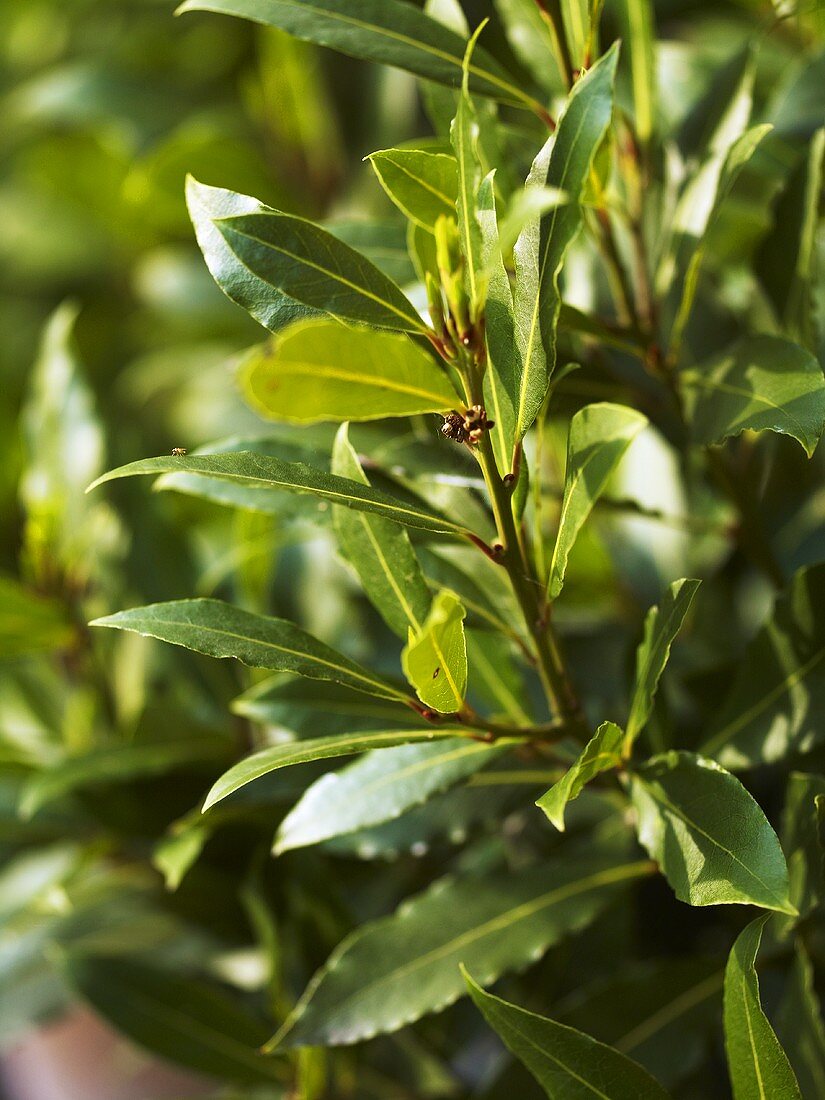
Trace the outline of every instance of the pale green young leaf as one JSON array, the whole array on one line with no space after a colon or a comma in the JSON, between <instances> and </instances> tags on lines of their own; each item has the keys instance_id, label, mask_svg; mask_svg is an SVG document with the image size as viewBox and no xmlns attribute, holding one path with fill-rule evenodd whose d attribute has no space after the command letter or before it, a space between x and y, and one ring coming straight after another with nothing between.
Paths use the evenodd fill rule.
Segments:
<instances>
[{"instance_id":1,"label":"pale green young leaf","mask_svg":"<svg viewBox=\"0 0 825 1100\"><path fill-rule=\"evenodd\" d=\"M410 629L408 642L402 654L402 663L406 677L424 704L441 713L454 713L462 709L467 685L467 654L463 623L467 612L457 597L449 590L442 590L435 598L426 620L419 632Z\"/></svg>"},{"instance_id":2,"label":"pale green young leaf","mask_svg":"<svg viewBox=\"0 0 825 1100\"><path fill-rule=\"evenodd\" d=\"M521 374L516 405L516 438L521 439L533 422L542 404L555 365L557 321L561 304L558 279L568 248L580 230L582 222L581 200L595 156L610 122L613 102L613 87L619 48L615 44L573 88L556 130L535 160L526 187L554 188L567 194L570 201L554 207L540 218L530 222L521 233L514 249L516 278L514 294L517 344L521 360Z\"/></svg>"},{"instance_id":3,"label":"pale green young leaf","mask_svg":"<svg viewBox=\"0 0 825 1100\"><path fill-rule=\"evenodd\" d=\"M446 154L402 147L375 152L367 158L388 196L409 220L424 230L433 232L438 216L453 216L458 192L458 166L454 157Z\"/></svg>"},{"instance_id":4,"label":"pale green young leaf","mask_svg":"<svg viewBox=\"0 0 825 1100\"><path fill-rule=\"evenodd\" d=\"M657 102L657 86L654 17L652 0L620 0L617 9L622 29L622 35L627 51L636 135L643 147L648 145L653 135L656 124Z\"/></svg>"},{"instance_id":5,"label":"pale green young leaf","mask_svg":"<svg viewBox=\"0 0 825 1100\"><path fill-rule=\"evenodd\" d=\"M784 1048L798 1081L803 1097L814 1097L825 1095L825 1032L812 962L799 938L795 946L793 961L776 1017L778 1039Z\"/></svg>"},{"instance_id":6,"label":"pale green young leaf","mask_svg":"<svg viewBox=\"0 0 825 1100\"><path fill-rule=\"evenodd\" d=\"M286 461L252 452L232 452L227 454L160 457L139 460L108 472L90 486L89 491L106 482L123 477L167 473L190 473L227 481L266 493L278 489L288 492L311 494L331 503L374 513L404 525L439 534L468 535L464 528L425 505L394 498L386 493L313 468L303 463Z\"/></svg>"},{"instance_id":7,"label":"pale green young leaf","mask_svg":"<svg viewBox=\"0 0 825 1100\"><path fill-rule=\"evenodd\" d=\"M564 492L556 540L551 561L549 579L549 596L554 600L562 589L568 558L580 530L607 484L609 478L632 441L647 424L647 419L629 407L599 402L579 410L572 419L569 430Z\"/></svg>"},{"instance_id":8,"label":"pale green young leaf","mask_svg":"<svg viewBox=\"0 0 825 1100\"><path fill-rule=\"evenodd\" d=\"M514 53L540 86L555 95L561 94L566 83L567 73L563 73L560 53L559 30L551 18L534 0L495 0L495 7L502 22L508 42Z\"/></svg>"},{"instance_id":9,"label":"pale green young leaf","mask_svg":"<svg viewBox=\"0 0 825 1100\"><path fill-rule=\"evenodd\" d=\"M747 336L709 363L682 371L679 376L685 393L687 412L693 438L700 444L715 444L746 430L775 432L789 435L796 439L811 458L825 427L825 378L818 360L808 351L780 336Z\"/></svg>"},{"instance_id":10,"label":"pale green young leaf","mask_svg":"<svg viewBox=\"0 0 825 1100\"><path fill-rule=\"evenodd\" d=\"M608 721L601 724L597 731L562 778L535 803L559 831L565 830L564 814L568 803L578 797L588 782L600 773L621 766L624 735L622 729L613 722Z\"/></svg>"},{"instance_id":11,"label":"pale green young leaf","mask_svg":"<svg viewBox=\"0 0 825 1100\"><path fill-rule=\"evenodd\" d=\"M712 761L688 752L672 752L651 758L631 776L631 797L637 816L637 830L641 844L657 862L678 899L694 906L737 903L755 905L793 915L797 912L788 899L789 885L787 866L777 837L759 805L737 779Z\"/></svg>"},{"instance_id":12,"label":"pale green young leaf","mask_svg":"<svg viewBox=\"0 0 825 1100\"><path fill-rule=\"evenodd\" d=\"M560 5L564 33L573 69L581 69L585 66L591 30L590 23L590 0L560 0Z\"/></svg>"},{"instance_id":13,"label":"pale green young leaf","mask_svg":"<svg viewBox=\"0 0 825 1100\"><path fill-rule=\"evenodd\" d=\"M810 143L808 154L795 170L774 209L774 226L763 241L756 259L756 271L773 305L783 329L812 352L816 350L817 325L814 314L813 295L817 278L817 228L819 220L819 205L825 169L825 129L819 129Z\"/></svg>"},{"instance_id":14,"label":"pale green young leaf","mask_svg":"<svg viewBox=\"0 0 825 1100\"><path fill-rule=\"evenodd\" d=\"M643 639L637 651L634 687L627 724L625 747L627 752L649 719L659 682L670 655L672 644L683 625L701 581L693 579L681 579L670 585L659 605L651 608L646 616Z\"/></svg>"},{"instance_id":15,"label":"pale green young leaf","mask_svg":"<svg viewBox=\"0 0 825 1100\"><path fill-rule=\"evenodd\" d=\"M515 740L493 746L465 738L453 738L434 744L412 744L371 752L339 771L328 773L314 782L282 822L275 840L274 854L307 846L396 819L411 808L425 802L433 795L449 788L484 767L488 762L520 741Z\"/></svg>"},{"instance_id":16,"label":"pale green young leaf","mask_svg":"<svg viewBox=\"0 0 825 1100\"><path fill-rule=\"evenodd\" d=\"M483 308L486 292L482 235L477 217L478 191L482 176L482 166L479 148L479 122L469 90L469 69L478 37L485 25L481 24L467 44L462 86L458 99L457 112L451 126L451 141L458 169L458 182L456 212L465 263L466 284L473 317L478 316Z\"/></svg>"},{"instance_id":17,"label":"pale green young leaf","mask_svg":"<svg viewBox=\"0 0 825 1100\"><path fill-rule=\"evenodd\" d=\"M755 962L765 925L768 919L767 913L750 923L735 941L726 966L724 990L724 1025L726 1053L734 1100L803 1100L792 1068L761 1005Z\"/></svg>"},{"instance_id":18,"label":"pale green young leaf","mask_svg":"<svg viewBox=\"0 0 825 1100\"><path fill-rule=\"evenodd\" d=\"M804 753L825 741L825 566L821 564L798 571L787 590L778 598L772 615L755 637L740 660L730 692L722 706L709 738L702 748L703 754L715 757L726 767L736 769L775 762L791 754Z\"/></svg>"},{"instance_id":19,"label":"pale green young leaf","mask_svg":"<svg viewBox=\"0 0 825 1100\"><path fill-rule=\"evenodd\" d=\"M399 287L366 258L326 230L304 219L273 210L215 218L213 224L243 268L278 295L285 295L317 311L349 321L359 322L390 330L418 333L426 332L426 325Z\"/></svg>"},{"instance_id":20,"label":"pale green young leaf","mask_svg":"<svg viewBox=\"0 0 825 1100\"><path fill-rule=\"evenodd\" d=\"M467 736L465 729L445 727L414 730L372 730L364 732L352 732L304 741L283 743L259 751L241 760L219 778L208 793L203 806L204 812L236 791L262 777L282 768L315 761L359 754L377 749Z\"/></svg>"},{"instance_id":21,"label":"pale green young leaf","mask_svg":"<svg viewBox=\"0 0 825 1100\"><path fill-rule=\"evenodd\" d=\"M586 927L623 887L650 873L649 863L628 863L578 854L575 859L558 857L520 872L444 881L401 906L394 915L364 924L343 941L310 983L294 1013L269 1044L269 1050L283 1044L291 1046L349 1044L398 1029L428 1013L442 1010L466 992L458 965L462 962L487 985L505 972L525 966L554 944Z\"/></svg>"},{"instance_id":22,"label":"pale green young leaf","mask_svg":"<svg viewBox=\"0 0 825 1100\"><path fill-rule=\"evenodd\" d=\"M358 574L367 596L394 632L405 640L410 629L417 633L421 630L431 606L431 595L406 531L398 525L377 515L338 507L335 512L335 528L341 550ZM331 469L334 474L365 484L369 484L348 437L346 424L341 426L334 444Z\"/></svg>"},{"instance_id":23,"label":"pale green young leaf","mask_svg":"<svg viewBox=\"0 0 825 1100\"><path fill-rule=\"evenodd\" d=\"M355 57L404 69L435 82L458 88L461 81L465 43L463 38L413 5L399 0L187 0L178 11L204 10L237 16L280 28L296 37L338 50ZM517 107L534 109L537 103L522 87L522 82L510 76L491 55L480 49L474 55L470 71L471 90Z\"/></svg>"},{"instance_id":24,"label":"pale green young leaf","mask_svg":"<svg viewBox=\"0 0 825 1100\"><path fill-rule=\"evenodd\" d=\"M246 310L254 319L274 333L295 320L324 316L324 311L278 290L269 283L251 272L229 246L217 224L222 218L255 213L277 213L253 197L206 185L189 176L186 180L186 202L199 246L211 275L224 294Z\"/></svg>"},{"instance_id":25,"label":"pale green young leaf","mask_svg":"<svg viewBox=\"0 0 825 1100\"><path fill-rule=\"evenodd\" d=\"M596 1097L606 1100L667 1100L667 1093L642 1066L614 1049L573 1028L521 1008L483 990L472 977L468 970L461 967L471 997L491 1028L501 1037L507 1047L529 1070L552 1100L592 1100Z\"/></svg>"},{"instance_id":26,"label":"pale green young leaf","mask_svg":"<svg viewBox=\"0 0 825 1100\"><path fill-rule=\"evenodd\" d=\"M241 360L241 387L247 400L257 412L271 420L304 423L323 421L360 421L447 411L457 403L457 394L447 376L426 351L407 336L359 327L345 327L329 320L308 320L291 326L267 343L254 348Z\"/></svg>"},{"instance_id":27,"label":"pale green young leaf","mask_svg":"<svg viewBox=\"0 0 825 1100\"><path fill-rule=\"evenodd\" d=\"M234 658L252 667L294 672L312 679L331 680L362 692L390 699L407 699L405 693L375 673L357 664L289 621L255 614L214 599L192 599L153 604L124 611L94 620L91 625L132 631L219 658Z\"/></svg>"}]
</instances>

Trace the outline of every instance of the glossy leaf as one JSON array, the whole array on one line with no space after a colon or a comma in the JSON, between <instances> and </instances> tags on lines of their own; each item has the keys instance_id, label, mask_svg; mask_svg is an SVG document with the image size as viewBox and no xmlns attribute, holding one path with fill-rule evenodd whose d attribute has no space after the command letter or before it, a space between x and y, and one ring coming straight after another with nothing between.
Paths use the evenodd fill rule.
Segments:
<instances>
[{"instance_id":1,"label":"glossy leaf","mask_svg":"<svg viewBox=\"0 0 825 1100\"><path fill-rule=\"evenodd\" d=\"M565 831L564 815L567 804L578 797L588 782L602 772L621 766L623 760L621 755L625 734L614 722L603 722L597 731L562 778L536 802L557 829Z\"/></svg>"},{"instance_id":2,"label":"glossy leaf","mask_svg":"<svg viewBox=\"0 0 825 1100\"><path fill-rule=\"evenodd\" d=\"M281 824L275 842L275 853L303 847L395 819L411 808L426 801L434 794L447 789L477 771L511 745L493 746L464 738L444 740L436 744L412 744L370 753L340 771L330 772L314 782Z\"/></svg>"},{"instance_id":3,"label":"glossy leaf","mask_svg":"<svg viewBox=\"0 0 825 1100\"><path fill-rule=\"evenodd\" d=\"M755 962L764 928L768 918L766 914L749 924L737 939L730 954L725 974L724 1001L724 1018L725 1040L729 1071L735 1100L802 1100L796 1077L769 1021L762 1008Z\"/></svg>"},{"instance_id":4,"label":"glossy leaf","mask_svg":"<svg viewBox=\"0 0 825 1100\"><path fill-rule=\"evenodd\" d=\"M760 807L736 778L711 761L687 752L671 752L651 758L631 776L631 798L638 817L637 828L640 842L659 865L678 899L694 906L737 903L756 905L794 915L795 911L788 898L789 883L786 864L779 841Z\"/></svg>"},{"instance_id":5,"label":"glossy leaf","mask_svg":"<svg viewBox=\"0 0 825 1100\"><path fill-rule=\"evenodd\" d=\"M491 1028L496 1031L510 1051L526 1066L552 1100L588 1100L593 1097L602 1097L606 1100L666 1100L668 1094L642 1066L610 1047L575 1029L519 1007L485 991L475 982L468 970L463 970L471 997Z\"/></svg>"},{"instance_id":6,"label":"glossy leaf","mask_svg":"<svg viewBox=\"0 0 825 1100\"><path fill-rule=\"evenodd\" d=\"M408 219L431 233L439 216L454 216L458 185L458 167L454 157L446 154L402 147L374 152L368 159L380 182L390 198Z\"/></svg>"},{"instance_id":7,"label":"glossy leaf","mask_svg":"<svg viewBox=\"0 0 825 1100\"><path fill-rule=\"evenodd\" d=\"M285 295L319 312L347 320L403 332L425 332L426 326L415 309L399 288L370 261L323 228L303 219L272 210L215 218L213 224L243 268L277 295Z\"/></svg>"},{"instance_id":8,"label":"glossy leaf","mask_svg":"<svg viewBox=\"0 0 825 1100\"><path fill-rule=\"evenodd\" d=\"M436 596L426 620L419 631L409 630L409 640L402 654L402 663L406 677L425 705L440 713L454 713L462 709L467 685L467 654L463 623L466 611L456 596L447 590L443 590Z\"/></svg>"},{"instance_id":9,"label":"glossy leaf","mask_svg":"<svg viewBox=\"0 0 825 1100\"><path fill-rule=\"evenodd\" d=\"M586 927L620 889L649 872L649 864L579 858L551 861L518 873L442 882L401 906L394 915L365 924L345 939L310 983L295 1012L268 1046L338 1045L354 1043L383 1032L394 1031L430 1012L442 1010L466 991L458 966L462 962L488 984L507 971L521 968L563 938Z\"/></svg>"},{"instance_id":10,"label":"glossy leaf","mask_svg":"<svg viewBox=\"0 0 825 1100\"><path fill-rule=\"evenodd\" d=\"M283 1080L282 1068L261 1054L258 1049L263 1038L261 1022L240 1000L214 984L164 971L142 959L138 962L123 958L72 953L65 958L63 969L69 984L107 1020L136 1043L162 1057L213 1077L250 1084Z\"/></svg>"},{"instance_id":11,"label":"glossy leaf","mask_svg":"<svg viewBox=\"0 0 825 1100\"><path fill-rule=\"evenodd\" d=\"M789 435L797 439L810 458L825 428L825 378L817 360L811 353L783 338L774 336L753 336L744 338L722 355L707 364L681 372L680 379L685 391L691 430L695 441L705 444L719 443L746 430L762 431L767 430Z\"/></svg>"},{"instance_id":12,"label":"glossy leaf","mask_svg":"<svg viewBox=\"0 0 825 1100\"><path fill-rule=\"evenodd\" d=\"M364 732L352 732L304 741L279 744L252 754L240 761L220 777L210 790L203 805L204 812L220 801L255 780L282 768L315 761L359 754L379 749L467 736L465 729L445 727L436 728L389 730L372 730Z\"/></svg>"},{"instance_id":13,"label":"glossy leaf","mask_svg":"<svg viewBox=\"0 0 825 1100\"><path fill-rule=\"evenodd\" d=\"M159 457L140 460L108 472L90 486L89 491L104 483L122 477L178 472L199 474L232 482L238 485L269 491L276 489L298 493L310 493L331 503L380 515L403 525L441 534L467 534L462 527L424 505L395 499L383 492L315 469L303 463L288 462L252 452L234 452L226 454L173 457Z\"/></svg>"},{"instance_id":14,"label":"glossy leaf","mask_svg":"<svg viewBox=\"0 0 825 1100\"><path fill-rule=\"evenodd\" d=\"M376 515L344 509L336 509L335 528L341 549L358 574L367 596L396 634L405 639L409 630L420 631L430 610L431 595L408 536L402 527ZM343 425L337 434L332 457L332 473L352 480L369 484Z\"/></svg>"},{"instance_id":15,"label":"glossy leaf","mask_svg":"<svg viewBox=\"0 0 825 1100\"><path fill-rule=\"evenodd\" d=\"M729 695L722 706L712 732L702 749L703 754L715 757L726 767L734 769L775 762L792 753L806 752L824 740L822 715L825 711L825 564L798 571L788 590L778 598L773 614L751 643L739 663Z\"/></svg>"},{"instance_id":16,"label":"glossy leaf","mask_svg":"<svg viewBox=\"0 0 825 1100\"><path fill-rule=\"evenodd\" d=\"M376 674L360 666L289 621L254 614L215 599L193 599L153 604L119 612L93 621L92 625L132 631L191 649L212 657L237 659L252 667L295 672L310 679L331 680L360 691L390 699L404 699L406 694Z\"/></svg>"},{"instance_id":17,"label":"glossy leaf","mask_svg":"<svg viewBox=\"0 0 825 1100\"><path fill-rule=\"evenodd\" d=\"M573 88L555 133L535 160L526 187L551 187L567 193L570 201L551 210L526 226L520 235L514 250L516 278L514 294L517 344L521 361L521 373L515 397L517 439L521 439L535 419L544 397L555 365L557 324L561 301L558 285L558 276L570 245L579 232L582 222L581 201L595 155L610 122L618 48L614 45Z\"/></svg>"},{"instance_id":18,"label":"glossy leaf","mask_svg":"<svg viewBox=\"0 0 825 1100\"><path fill-rule=\"evenodd\" d=\"M238 16L279 28L298 38L333 48L355 57L405 69L427 79L456 87L461 81L464 41L459 35L403 0L187 0L178 11L204 10ZM472 90L513 105L533 107L535 103L492 57L480 49L474 56L470 73Z\"/></svg>"},{"instance_id":19,"label":"glossy leaf","mask_svg":"<svg viewBox=\"0 0 825 1100\"><path fill-rule=\"evenodd\" d=\"M556 541L550 566L549 593L551 599L556 598L562 589L568 558L580 530L605 487L611 474L633 440L647 423L646 418L628 407L603 403L587 406L576 413L571 422L569 431L564 493Z\"/></svg>"},{"instance_id":20,"label":"glossy leaf","mask_svg":"<svg viewBox=\"0 0 825 1100\"><path fill-rule=\"evenodd\" d=\"M651 608L646 617L643 639L637 651L634 691L627 724L626 747L628 750L649 719L659 682L669 658L672 645L682 626L701 582L693 579L681 579L670 585L659 606Z\"/></svg>"}]
</instances>

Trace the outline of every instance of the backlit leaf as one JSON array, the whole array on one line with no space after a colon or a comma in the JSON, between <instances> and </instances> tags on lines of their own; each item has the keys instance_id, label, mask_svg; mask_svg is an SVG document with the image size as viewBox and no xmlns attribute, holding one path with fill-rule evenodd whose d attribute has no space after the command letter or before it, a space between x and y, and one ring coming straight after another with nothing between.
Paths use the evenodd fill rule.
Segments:
<instances>
[{"instance_id":1,"label":"backlit leaf","mask_svg":"<svg viewBox=\"0 0 825 1100\"><path fill-rule=\"evenodd\" d=\"M368 159L387 194L409 220L424 229L433 232L438 216L454 216L458 184L458 168L454 156L403 147L375 152Z\"/></svg>"},{"instance_id":2,"label":"backlit leaf","mask_svg":"<svg viewBox=\"0 0 825 1100\"><path fill-rule=\"evenodd\" d=\"M467 655L463 624L467 612L456 596L447 590L442 590L436 597L426 620L419 631L409 630L409 641L402 654L402 662L405 674L423 703L434 710L444 713L457 712L462 708L467 687Z\"/></svg>"}]
</instances>

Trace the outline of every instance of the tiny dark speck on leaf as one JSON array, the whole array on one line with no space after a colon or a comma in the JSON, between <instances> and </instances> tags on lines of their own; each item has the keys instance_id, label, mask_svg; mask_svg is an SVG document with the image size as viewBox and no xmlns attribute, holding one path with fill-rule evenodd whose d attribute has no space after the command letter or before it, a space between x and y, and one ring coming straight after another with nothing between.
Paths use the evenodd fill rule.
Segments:
<instances>
[{"instance_id":1,"label":"tiny dark speck on leaf","mask_svg":"<svg viewBox=\"0 0 825 1100\"><path fill-rule=\"evenodd\" d=\"M435 679L437 678L440 672L440 666L436 666L435 671L434 670L432 678Z\"/></svg>"}]
</instances>

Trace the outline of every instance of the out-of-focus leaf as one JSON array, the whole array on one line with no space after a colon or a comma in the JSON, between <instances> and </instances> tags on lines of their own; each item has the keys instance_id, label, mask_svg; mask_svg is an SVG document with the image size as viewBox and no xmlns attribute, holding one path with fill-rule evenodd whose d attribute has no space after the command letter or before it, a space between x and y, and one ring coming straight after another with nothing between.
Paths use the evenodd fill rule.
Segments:
<instances>
[{"instance_id":1,"label":"out-of-focus leaf","mask_svg":"<svg viewBox=\"0 0 825 1100\"><path fill-rule=\"evenodd\" d=\"M463 706L467 683L467 654L463 623L467 612L457 597L447 590L443 590L436 596L426 620L418 631L409 628L409 641L402 654L402 663L406 677L425 705L441 713L458 712Z\"/></svg>"},{"instance_id":2,"label":"out-of-focus leaf","mask_svg":"<svg viewBox=\"0 0 825 1100\"><path fill-rule=\"evenodd\" d=\"M357 664L289 621L255 614L215 599L192 599L154 604L123 611L94 620L91 625L132 631L219 658L235 658L252 667L294 672L311 679L331 680L366 693L390 699L406 699L405 693L371 671Z\"/></svg>"},{"instance_id":3,"label":"out-of-focus leaf","mask_svg":"<svg viewBox=\"0 0 825 1100\"><path fill-rule=\"evenodd\" d=\"M340 325L333 321L313 320L291 326L267 343L253 348L241 363L241 384L246 398L255 410L271 420L304 423L323 421L360 421L447 411L458 403L457 394L447 376L428 353L406 336Z\"/></svg>"},{"instance_id":4,"label":"out-of-focus leaf","mask_svg":"<svg viewBox=\"0 0 825 1100\"><path fill-rule=\"evenodd\" d=\"M817 360L811 353L783 338L774 336L752 336L744 338L715 360L702 366L681 371L679 378L684 388L692 435L697 442L705 444L718 443L745 430L772 431L789 435L798 440L810 458L825 428L825 378Z\"/></svg>"},{"instance_id":5,"label":"out-of-focus leaf","mask_svg":"<svg viewBox=\"0 0 825 1100\"><path fill-rule=\"evenodd\" d=\"M381 748L389 748L401 745L467 736L465 729L444 727L416 730L352 732L323 738L275 745L246 757L231 768L213 785L204 802L203 812L249 783L281 768L314 761L358 754Z\"/></svg>"},{"instance_id":6,"label":"out-of-focus leaf","mask_svg":"<svg viewBox=\"0 0 825 1100\"><path fill-rule=\"evenodd\" d=\"M106 1019L140 1045L161 1056L210 1076L251 1084L283 1081L283 1068L260 1053L259 1048L264 1036L261 1021L241 1002L216 985L166 972L142 959L138 962L122 958L71 953L64 959L63 970L70 985Z\"/></svg>"},{"instance_id":7,"label":"out-of-focus leaf","mask_svg":"<svg viewBox=\"0 0 825 1100\"><path fill-rule=\"evenodd\" d=\"M682 579L670 585L659 606L651 608L646 618L643 639L637 651L635 683L627 725L626 746L628 750L649 719L659 682L670 655L671 646L682 626L701 582L693 579Z\"/></svg>"},{"instance_id":8,"label":"out-of-focus leaf","mask_svg":"<svg viewBox=\"0 0 825 1100\"><path fill-rule=\"evenodd\" d=\"M702 748L703 754L717 758L724 766L734 769L775 762L790 754L807 752L825 738L822 716L825 711L825 564L798 571L788 591L779 596L772 616L755 637L739 664L730 693L722 707L711 735Z\"/></svg>"},{"instance_id":9,"label":"out-of-focus leaf","mask_svg":"<svg viewBox=\"0 0 825 1100\"><path fill-rule=\"evenodd\" d=\"M591 42L591 7L595 6L588 0L560 0L559 5L561 13L565 37L572 67L576 70L581 70L587 65L588 49Z\"/></svg>"},{"instance_id":10,"label":"out-of-focus leaf","mask_svg":"<svg viewBox=\"0 0 825 1100\"><path fill-rule=\"evenodd\" d=\"M565 831L564 815L567 804L579 796L588 782L601 772L620 766L622 762L621 752L625 734L620 727L611 722L604 722L562 778L536 802L557 829Z\"/></svg>"},{"instance_id":11,"label":"out-of-focus leaf","mask_svg":"<svg viewBox=\"0 0 825 1100\"><path fill-rule=\"evenodd\" d=\"M657 102L655 37L652 0L620 0L617 10L621 23L623 40L627 51L636 135L643 146L649 143L656 125Z\"/></svg>"},{"instance_id":12,"label":"out-of-focus leaf","mask_svg":"<svg viewBox=\"0 0 825 1100\"><path fill-rule=\"evenodd\" d=\"M638 817L637 828L640 842L658 863L678 899L695 906L737 903L755 905L793 915L797 912L788 899L789 883L786 862L777 837L758 804L736 778L711 761L687 752L670 752L650 759L631 776L631 797Z\"/></svg>"},{"instance_id":13,"label":"out-of-focus leaf","mask_svg":"<svg viewBox=\"0 0 825 1100\"><path fill-rule=\"evenodd\" d=\"M493 746L464 738L428 745L408 745L370 753L340 771L332 772L316 780L282 822L275 840L275 853L303 847L391 820L484 767L488 762L511 746Z\"/></svg>"},{"instance_id":14,"label":"out-of-focus leaf","mask_svg":"<svg viewBox=\"0 0 825 1100\"><path fill-rule=\"evenodd\" d=\"M552 1100L581 1100L596 1096L611 1100L666 1100L668 1094L642 1066L610 1047L575 1029L526 1010L484 991L462 967L471 997L492 1029L496 1031L511 1052L524 1063Z\"/></svg>"},{"instance_id":15,"label":"out-of-focus leaf","mask_svg":"<svg viewBox=\"0 0 825 1100\"><path fill-rule=\"evenodd\" d=\"M825 818L825 777L795 772L789 776L783 815L781 838L787 859L790 881L790 900L804 918L825 901L825 848L823 844L822 823Z\"/></svg>"},{"instance_id":16,"label":"out-of-focus leaf","mask_svg":"<svg viewBox=\"0 0 825 1100\"><path fill-rule=\"evenodd\" d=\"M825 129L820 129L809 145L808 155L795 170L775 207L773 229L763 241L757 257L756 270L785 330L812 352L816 350L816 326L813 311L813 292L816 275L816 236L820 198L823 184L823 162L825 158Z\"/></svg>"},{"instance_id":17,"label":"out-of-focus leaf","mask_svg":"<svg viewBox=\"0 0 825 1100\"><path fill-rule=\"evenodd\" d=\"M201 763L213 763L229 757L230 749L226 740L219 738L190 738L152 743L129 743L97 749L89 753L65 759L56 765L35 774L27 784L21 797L20 812L27 817L35 814L45 805L70 793L97 785L128 782L133 779L165 774Z\"/></svg>"},{"instance_id":18,"label":"out-of-focus leaf","mask_svg":"<svg viewBox=\"0 0 825 1100\"><path fill-rule=\"evenodd\" d=\"M454 216L458 184L458 168L455 158L447 154L403 147L375 152L368 158L381 184L390 198L409 220L424 229L433 232L438 216Z\"/></svg>"},{"instance_id":19,"label":"out-of-focus leaf","mask_svg":"<svg viewBox=\"0 0 825 1100\"><path fill-rule=\"evenodd\" d=\"M465 44L461 37L414 6L397 0L185 0L179 11L205 10L238 16L277 27L299 38L330 47L359 58L405 69L427 79L455 87L460 85ZM474 55L470 73L473 91L517 106L534 108L535 100L488 54L480 48Z\"/></svg>"},{"instance_id":20,"label":"out-of-focus leaf","mask_svg":"<svg viewBox=\"0 0 825 1100\"><path fill-rule=\"evenodd\" d=\"M779 1041L784 1048L796 1076L803 1097L815 1097L825 1094L825 1034L818 995L815 988L813 965L801 942L797 942L793 961L777 1016L777 1033Z\"/></svg>"},{"instance_id":21,"label":"out-of-focus leaf","mask_svg":"<svg viewBox=\"0 0 825 1100\"><path fill-rule=\"evenodd\" d=\"M526 726L531 725L530 703L521 668L515 659L512 642L502 635L487 631L465 630L468 652L470 682L473 688L496 713L501 713L514 723Z\"/></svg>"},{"instance_id":22,"label":"out-of-focus leaf","mask_svg":"<svg viewBox=\"0 0 825 1100\"><path fill-rule=\"evenodd\" d=\"M621 888L650 872L648 863L623 863L580 857L550 861L519 873L443 882L401 906L395 915L365 924L344 940L310 984L292 1016L269 1044L270 1050L280 1045L351 1044L384 1032L396 1030L430 1012L441 1010L459 998L465 989L458 965L463 961L487 985L504 972L522 967L566 936L585 928Z\"/></svg>"},{"instance_id":23,"label":"out-of-focus leaf","mask_svg":"<svg viewBox=\"0 0 825 1100\"><path fill-rule=\"evenodd\" d=\"M495 0L495 6L503 23L508 41L515 54L541 86L556 94L562 90L562 78L560 56L559 30L547 13L533 0ZM565 81L568 74L563 73Z\"/></svg>"},{"instance_id":24,"label":"out-of-focus leaf","mask_svg":"<svg viewBox=\"0 0 825 1100\"><path fill-rule=\"evenodd\" d=\"M580 203L596 152L610 122L613 100L613 85L619 48L614 45L573 88L554 134L535 160L526 187L554 187L569 194L570 201L528 224L520 235L514 250L516 277L514 296L517 344L521 360L521 368L514 404L516 411L516 438L520 440L533 422L544 398L555 365L557 324L560 305L558 276L569 247L580 230L582 219Z\"/></svg>"},{"instance_id":25,"label":"out-of-focus leaf","mask_svg":"<svg viewBox=\"0 0 825 1100\"><path fill-rule=\"evenodd\" d=\"M227 454L171 457L163 456L140 460L106 473L89 487L89 491L101 484L121 477L178 472L199 474L266 491L280 489L288 492L309 493L335 504L375 513L401 524L440 534L467 534L461 526L425 506L395 499L383 492L315 469L302 463L288 462L252 452L235 452Z\"/></svg>"},{"instance_id":26,"label":"out-of-focus leaf","mask_svg":"<svg viewBox=\"0 0 825 1100\"><path fill-rule=\"evenodd\" d=\"M335 527L342 551L358 574L367 596L396 634L405 639L409 630L420 631L431 607L431 595L406 531L397 525L378 516L346 509L337 509ZM342 426L336 437L331 467L334 474L369 485L355 451L348 439L346 424Z\"/></svg>"},{"instance_id":27,"label":"out-of-focus leaf","mask_svg":"<svg viewBox=\"0 0 825 1100\"><path fill-rule=\"evenodd\" d=\"M5 658L25 656L40 652L47 652L70 646L75 638L75 632L65 609L58 602L36 594L28 590L12 578L0 575L0 657Z\"/></svg>"},{"instance_id":28,"label":"out-of-focus leaf","mask_svg":"<svg viewBox=\"0 0 825 1100\"><path fill-rule=\"evenodd\" d=\"M605 487L611 474L633 440L647 423L647 418L628 407L604 403L587 406L576 413L571 422L569 431L564 494L556 541L550 566L549 593L551 599L555 599L562 589L568 558L580 530Z\"/></svg>"},{"instance_id":29,"label":"out-of-focus leaf","mask_svg":"<svg viewBox=\"0 0 825 1100\"><path fill-rule=\"evenodd\" d=\"M724 1003L724 1022L727 1059L735 1100L802 1100L796 1077L769 1021L762 1008L755 962L763 932L768 916L764 915L747 926L734 943L725 972Z\"/></svg>"},{"instance_id":30,"label":"out-of-focus leaf","mask_svg":"<svg viewBox=\"0 0 825 1100\"><path fill-rule=\"evenodd\" d=\"M187 873L200 856L210 836L211 831L207 821L193 821L187 820L182 827L171 832L156 845L152 858L153 863L163 876L166 888L171 891L177 890Z\"/></svg>"}]
</instances>

